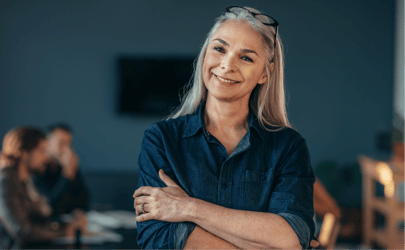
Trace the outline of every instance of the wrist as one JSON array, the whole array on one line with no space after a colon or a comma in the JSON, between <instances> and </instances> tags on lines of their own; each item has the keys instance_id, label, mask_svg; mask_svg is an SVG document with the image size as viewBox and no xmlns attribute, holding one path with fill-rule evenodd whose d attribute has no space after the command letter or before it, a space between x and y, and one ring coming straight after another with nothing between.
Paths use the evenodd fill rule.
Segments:
<instances>
[{"instance_id":1,"label":"wrist","mask_svg":"<svg viewBox=\"0 0 405 250\"><path fill-rule=\"evenodd\" d=\"M197 218L198 214L198 210L201 202L199 199L190 197L188 201L187 203L186 201L186 207L185 212L186 210L185 217L185 221L195 222Z\"/></svg>"}]
</instances>

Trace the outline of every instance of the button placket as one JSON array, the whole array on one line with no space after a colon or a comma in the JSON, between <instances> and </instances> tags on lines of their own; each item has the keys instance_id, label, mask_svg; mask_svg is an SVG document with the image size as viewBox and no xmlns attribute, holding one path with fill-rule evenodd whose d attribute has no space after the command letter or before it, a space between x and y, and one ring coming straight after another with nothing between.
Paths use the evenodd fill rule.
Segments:
<instances>
[{"instance_id":1,"label":"button placket","mask_svg":"<svg viewBox=\"0 0 405 250\"><path fill-rule=\"evenodd\" d=\"M232 201L231 196L232 191L232 187L231 168L229 164L233 161L227 161L223 163L220 174L218 186L218 205L224 206L226 207L230 207Z\"/></svg>"}]
</instances>

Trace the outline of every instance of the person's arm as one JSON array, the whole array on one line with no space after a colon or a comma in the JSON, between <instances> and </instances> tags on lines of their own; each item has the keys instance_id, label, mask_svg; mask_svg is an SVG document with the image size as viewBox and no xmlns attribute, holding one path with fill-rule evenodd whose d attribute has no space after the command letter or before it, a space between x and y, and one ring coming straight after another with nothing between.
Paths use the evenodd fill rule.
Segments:
<instances>
[{"instance_id":1,"label":"person's arm","mask_svg":"<svg viewBox=\"0 0 405 250\"><path fill-rule=\"evenodd\" d=\"M311 241L314 237L315 233L314 211L313 200L315 177L311 164L309 151L305 140L300 136L291 146L279 163L276 174L274 188L268 209L269 212L278 214L286 220L294 230L298 237L302 248L306 249L310 247Z\"/></svg>"},{"instance_id":2,"label":"person's arm","mask_svg":"<svg viewBox=\"0 0 405 250\"><path fill-rule=\"evenodd\" d=\"M234 245L239 248L248 248L263 249L282 248L299 249L301 248L298 237L288 223L280 216L276 214L265 212L257 212L232 209L224 207L201 200L192 198L188 215L190 221L194 222L200 227Z\"/></svg>"},{"instance_id":3,"label":"person's arm","mask_svg":"<svg viewBox=\"0 0 405 250\"><path fill-rule=\"evenodd\" d=\"M172 169L164 151L160 133L153 124L151 127L145 131L140 154L138 158L138 181L137 188L142 186L161 187L166 187L165 183L161 181L158 175L159 169L162 169L174 179ZM137 242L142 249L156 249L167 248L174 249L184 243L189 234L181 231L187 230L186 229L188 222L173 223L156 220L149 220L151 221L137 222L137 233L138 231Z\"/></svg>"},{"instance_id":4,"label":"person's arm","mask_svg":"<svg viewBox=\"0 0 405 250\"><path fill-rule=\"evenodd\" d=\"M292 145L279 165L274 191L271 198L268 210L269 213L263 213L234 210L225 208L197 200L192 207L193 212L191 214L193 222L210 232L230 242L239 247L246 248L308 248L315 230L315 226L313 220L314 211L313 206L313 185L315 181L315 177L310 164L309 153L304 139L301 138Z\"/></svg>"},{"instance_id":5,"label":"person's arm","mask_svg":"<svg viewBox=\"0 0 405 250\"><path fill-rule=\"evenodd\" d=\"M275 176L275 181L267 212L256 212L231 209L184 195L184 191L167 175L160 171L159 176L169 188L160 189L155 187L147 186L138 188L134 194L138 213L140 204L145 203L149 205L148 212L139 216L137 222L158 221L174 222L183 221L193 222L214 235L223 239L240 248L293 248L297 249L308 248L310 237L307 235L313 235L315 227L313 220L313 185L315 178L310 163L308 150L305 141L301 137L290 143L277 164ZM306 225L310 228L309 234ZM144 199L141 195L147 195ZM167 211L167 207L173 208Z\"/></svg>"},{"instance_id":6,"label":"person's arm","mask_svg":"<svg viewBox=\"0 0 405 250\"><path fill-rule=\"evenodd\" d=\"M50 221L44 221L44 223L31 223L29 211L32 208L22 201L24 198L19 195L18 190L20 187L15 184L18 180L11 178L11 175L2 175L0 178L0 216L2 223L10 237L19 241L45 241L53 239L56 237L60 237L65 235L65 229L63 225L57 228L53 227L52 226Z\"/></svg>"},{"instance_id":7,"label":"person's arm","mask_svg":"<svg viewBox=\"0 0 405 250\"><path fill-rule=\"evenodd\" d=\"M0 176L0 213L1 223L7 232L8 235L15 240L28 234L30 230L30 224L29 226L28 216L24 209L24 207L20 201L17 191L17 188L12 177L7 171L6 169L0 169L3 172Z\"/></svg>"},{"instance_id":8,"label":"person's arm","mask_svg":"<svg viewBox=\"0 0 405 250\"><path fill-rule=\"evenodd\" d=\"M194 229L187 239L185 246L184 244L184 249L239 249L238 247L216 236L197 225L196 225Z\"/></svg>"}]
</instances>

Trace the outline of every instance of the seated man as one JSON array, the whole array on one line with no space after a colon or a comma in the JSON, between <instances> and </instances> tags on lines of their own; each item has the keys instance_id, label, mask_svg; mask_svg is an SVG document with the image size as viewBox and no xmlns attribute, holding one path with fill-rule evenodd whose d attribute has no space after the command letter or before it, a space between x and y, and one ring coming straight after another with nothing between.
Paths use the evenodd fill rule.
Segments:
<instances>
[{"instance_id":1,"label":"seated man","mask_svg":"<svg viewBox=\"0 0 405 250\"><path fill-rule=\"evenodd\" d=\"M69 213L76 209L88 210L89 196L82 177L78 168L79 163L79 159L72 148L72 133L70 127L64 124L59 124L50 126L47 138L48 142L49 161L44 172L42 173L37 173L33 178L34 182L40 193L46 197L53 210L53 215L58 216L65 213Z\"/></svg>"}]
</instances>

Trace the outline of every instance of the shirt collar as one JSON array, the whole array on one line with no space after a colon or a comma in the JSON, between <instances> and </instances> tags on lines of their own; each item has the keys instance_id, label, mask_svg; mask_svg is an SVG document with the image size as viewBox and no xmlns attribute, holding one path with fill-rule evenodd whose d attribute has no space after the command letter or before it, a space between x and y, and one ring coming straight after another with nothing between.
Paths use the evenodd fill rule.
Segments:
<instances>
[{"instance_id":1,"label":"shirt collar","mask_svg":"<svg viewBox=\"0 0 405 250\"><path fill-rule=\"evenodd\" d=\"M205 100L201 101L199 105L192 115L190 117L188 122L188 126L186 128L184 133L183 134L182 138L189 137L190 137L194 135L201 129L203 129L205 135L206 134L205 125L203 117L203 112L205 105Z\"/></svg>"},{"instance_id":2,"label":"shirt collar","mask_svg":"<svg viewBox=\"0 0 405 250\"><path fill-rule=\"evenodd\" d=\"M190 117L188 122L188 126L183 134L182 138L194 136L192 135L195 135L201 128L206 136L207 136L207 132L205 127L204 116L205 101L203 99L195 111ZM250 109L249 114L249 130L253 127L257 132L261 140L264 141L266 134L264 130L260 125L257 118L252 110L253 109Z\"/></svg>"}]
</instances>

